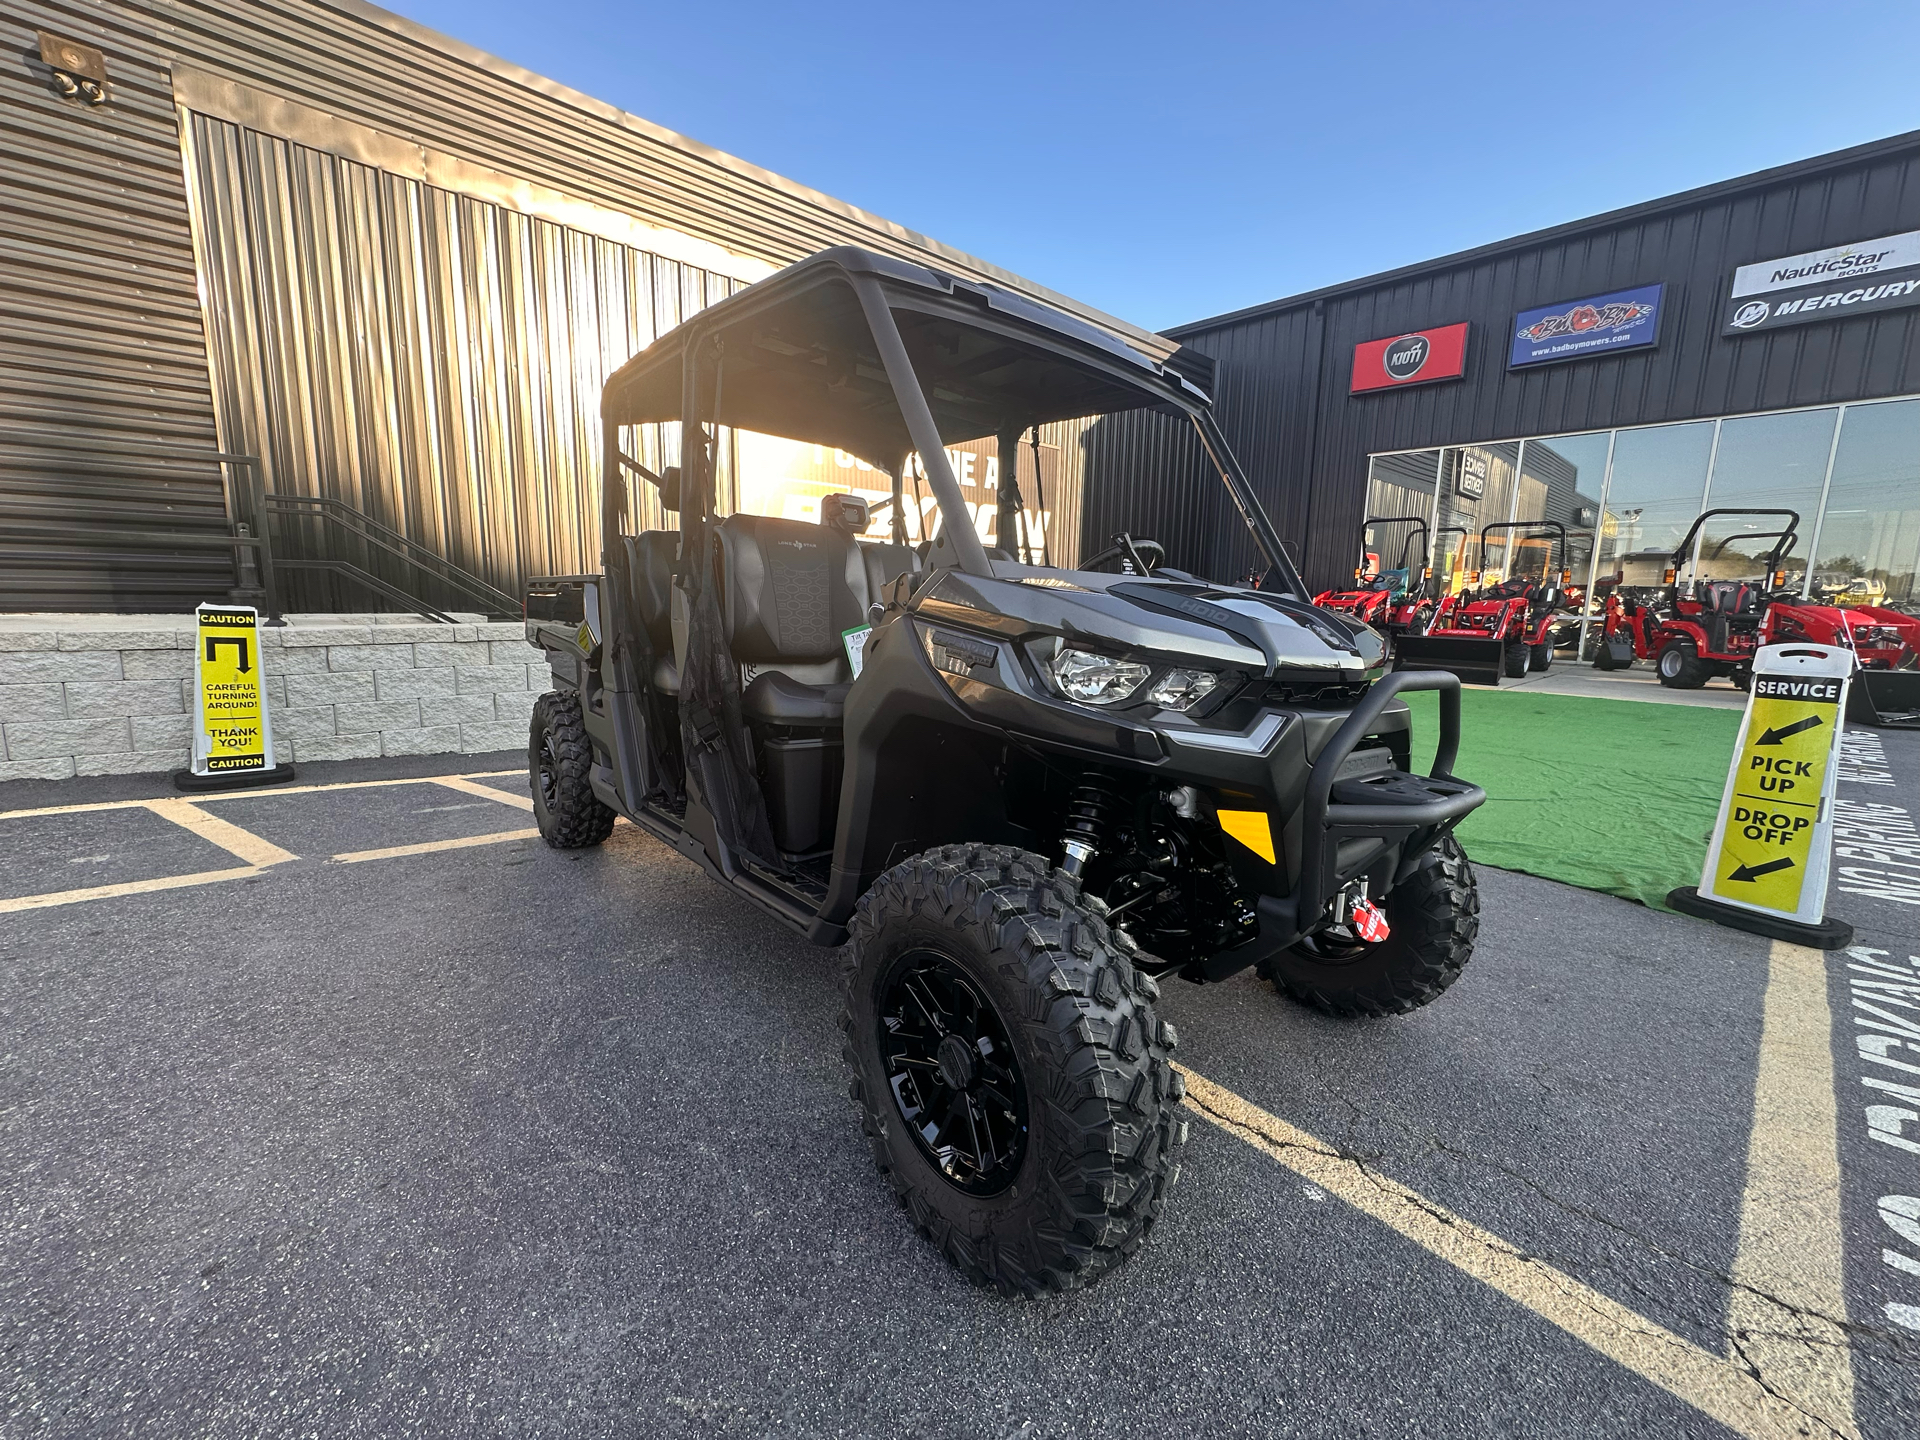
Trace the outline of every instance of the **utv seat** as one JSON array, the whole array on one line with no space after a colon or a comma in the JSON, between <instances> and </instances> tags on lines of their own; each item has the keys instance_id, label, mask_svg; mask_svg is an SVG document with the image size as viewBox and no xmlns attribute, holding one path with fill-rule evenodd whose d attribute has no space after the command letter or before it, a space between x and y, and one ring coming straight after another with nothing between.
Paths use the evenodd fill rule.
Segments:
<instances>
[{"instance_id":1,"label":"utv seat","mask_svg":"<svg viewBox=\"0 0 1920 1440\"><path fill-rule=\"evenodd\" d=\"M722 571L721 596L726 637L734 660L757 671L744 688L742 701L745 718L766 723L816 728L840 725L852 676L842 644L842 632L865 624L871 596L867 558L853 536L840 529L797 521L735 513L719 525Z\"/></svg>"},{"instance_id":2,"label":"utv seat","mask_svg":"<svg viewBox=\"0 0 1920 1440\"><path fill-rule=\"evenodd\" d=\"M679 556L680 532L660 529L627 538L628 563L633 600L637 615L647 635L654 658L651 681L664 696L677 697L680 685L671 632L672 572Z\"/></svg>"}]
</instances>

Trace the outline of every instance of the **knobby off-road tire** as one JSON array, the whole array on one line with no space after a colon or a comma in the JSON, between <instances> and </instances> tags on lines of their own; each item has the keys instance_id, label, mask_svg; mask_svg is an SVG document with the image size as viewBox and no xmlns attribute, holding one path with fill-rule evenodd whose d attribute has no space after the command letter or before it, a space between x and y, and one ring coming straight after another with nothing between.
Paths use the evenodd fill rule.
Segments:
<instances>
[{"instance_id":1,"label":"knobby off-road tire","mask_svg":"<svg viewBox=\"0 0 1920 1440\"><path fill-rule=\"evenodd\" d=\"M583 848L603 843L611 833L617 815L593 795L588 777L592 757L578 698L570 693L548 692L536 702L530 723L529 774L535 817L542 836L551 847L563 849Z\"/></svg>"},{"instance_id":2,"label":"knobby off-road tire","mask_svg":"<svg viewBox=\"0 0 1920 1440\"><path fill-rule=\"evenodd\" d=\"M1550 670L1553 657L1553 643L1550 639L1530 647L1530 669L1536 673L1544 673Z\"/></svg>"},{"instance_id":3,"label":"knobby off-road tire","mask_svg":"<svg viewBox=\"0 0 1920 1440\"><path fill-rule=\"evenodd\" d=\"M1371 1017L1407 1013L1433 1001L1457 980L1471 957L1478 930L1479 904L1474 876L1466 854L1450 835L1435 847L1433 862L1419 870L1379 902L1391 926L1387 941L1372 946L1356 940L1346 945L1316 936L1259 964L1258 973L1286 995L1326 1013L1344 1017Z\"/></svg>"},{"instance_id":4,"label":"knobby off-road tire","mask_svg":"<svg viewBox=\"0 0 1920 1440\"><path fill-rule=\"evenodd\" d=\"M1656 656L1655 663L1659 683L1669 688L1682 689L1701 688L1709 677L1708 666L1698 658L1696 649L1691 641L1677 638L1664 646Z\"/></svg>"},{"instance_id":5,"label":"knobby off-road tire","mask_svg":"<svg viewBox=\"0 0 1920 1440\"><path fill-rule=\"evenodd\" d=\"M1082 1288L1128 1260L1145 1242L1179 1173L1188 1127L1177 1111L1186 1086L1170 1063L1177 1035L1154 1011L1159 985L1131 963L1132 943L1103 920L1104 907L1039 856L1013 848L981 844L936 848L885 872L860 901L851 926L846 962L845 1055L875 1161L918 1230L970 1280L1013 1296ZM922 1145L902 1108L911 1101L924 1116L937 1110L926 1090L897 1088L904 1065L882 1051L899 1045L904 1026L884 1027L901 979L943 963L990 1006L1010 1049L1025 1098L1024 1152L1004 1143L1001 1178L968 1191Z\"/></svg>"},{"instance_id":6,"label":"knobby off-road tire","mask_svg":"<svg viewBox=\"0 0 1920 1440\"><path fill-rule=\"evenodd\" d=\"M1503 671L1506 678L1522 678L1527 674L1531 656L1531 647L1524 641L1507 643L1503 653Z\"/></svg>"}]
</instances>

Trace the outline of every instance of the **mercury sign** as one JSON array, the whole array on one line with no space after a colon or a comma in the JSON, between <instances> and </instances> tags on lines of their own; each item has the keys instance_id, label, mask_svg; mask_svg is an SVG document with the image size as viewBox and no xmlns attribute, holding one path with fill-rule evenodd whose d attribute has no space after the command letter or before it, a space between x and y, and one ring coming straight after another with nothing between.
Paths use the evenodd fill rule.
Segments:
<instances>
[{"instance_id":1,"label":"mercury sign","mask_svg":"<svg viewBox=\"0 0 1920 1440\"><path fill-rule=\"evenodd\" d=\"M1735 273L1723 315L1723 335L1731 335L1920 305L1920 230L1742 266Z\"/></svg>"},{"instance_id":2,"label":"mercury sign","mask_svg":"<svg viewBox=\"0 0 1920 1440\"><path fill-rule=\"evenodd\" d=\"M1509 366L1515 368L1556 361L1586 358L1619 350L1650 347L1656 342L1664 285L1656 284L1524 310L1514 318Z\"/></svg>"},{"instance_id":3,"label":"mercury sign","mask_svg":"<svg viewBox=\"0 0 1920 1440\"><path fill-rule=\"evenodd\" d=\"M1355 346L1351 393L1359 393L1436 380L1460 378L1464 373L1468 324L1463 323L1362 342Z\"/></svg>"}]
</instances>

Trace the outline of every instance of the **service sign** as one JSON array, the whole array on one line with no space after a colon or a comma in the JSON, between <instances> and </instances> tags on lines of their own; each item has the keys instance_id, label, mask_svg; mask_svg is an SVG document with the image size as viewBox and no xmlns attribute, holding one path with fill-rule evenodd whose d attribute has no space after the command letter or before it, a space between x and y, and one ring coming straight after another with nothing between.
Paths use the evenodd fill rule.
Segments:
<instances>
[{"instance_id":1,"label":"service sign","mask_svg":"<svg viewBox=\"0 0 1920 1440\"><path fill-rule=\"evenodd\" d=\"M1920 305L1920 230L1742 266L1736 271L1723 316L1723 334L1732 335Z\"/></svg>"},{"instance_id":2,"label":"service sign","mask_svg":"<svg viewBox=\"0 0 1920 1440\"><path fill-rule=\"evenodd\" d=\"M1509 366L1514 368L1648 347L1656 342L1664 285L1655 284L1521 311L1514 319Z\"/></svg>"},{"instance_id":3,"label":"service sign","mask_svg":"<svg viewBox=\"0 0 1920 1440\"><path fill-rule=\"evenodd\" d=\"M271 731L263 690L257 611L247 607L203 605L197 609L198 629L196 648L196 722L192 766L193 773L201 775L272 769Z\"/></svg>"},{"instance_id":4,"label":"service sign","mask_svg":"<svg viewBox=\"0 0 1920 1440\"><path fill-rule=\"evenodd\" d=\"M1455 491L1462 498L1477 500L1483 498L1490 473L1490 460L1484 452L1471 449L1464 449L1457 452L1455 482Z\"/></svg>"},{"instance_id":5,"label":"service sign","mask_svg":"<svg viewBox=\"0 0 1920 1440\"><path fill-rule=\"evenodd\" d=\"M1853 655L1836 647L1768 646L1757 653L1746 716L1698 891L1705 898L1815 924L1823 916L1832 835L1831 805L1839 755L1837 742Z\"/></svg>"},{"instance_id":6,"label":"service sign","mask_svg":"<svg viewBox=\"0 0 1920 1440\"><path fill-rule=\"evenodd\" d=\"M1469 323L1462 323L1363 342L1354 347L1351 393L1362 393L1464 376Z\"/></svg>"}]
</instances>

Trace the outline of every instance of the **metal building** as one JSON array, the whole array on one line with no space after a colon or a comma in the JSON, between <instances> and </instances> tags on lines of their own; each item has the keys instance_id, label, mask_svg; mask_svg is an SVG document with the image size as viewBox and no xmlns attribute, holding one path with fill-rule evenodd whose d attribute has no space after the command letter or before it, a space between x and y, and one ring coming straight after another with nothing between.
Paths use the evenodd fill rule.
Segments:
<instances>
[{"instance_id":1,"label":"metal building","mask_svg":"<svg viewBox=\"0 0 1920 1440\"><path fill-rule=\"evenodd\" d=\"M446 559L510 594L526 574L597 567L598 391L602 376L694 310L820 247L849 241L1042 297L1163 354L1173 346L922 236L354 0L0 0L0 460L0 610L181 610L236 585L235 526L277 525L282 557L358 553L371 580ZM1070 555L1079 508L1077 432L1055 426L1054 542ZM309 572L303 591L315 609L347 601L337 572ZM252 514L255 479L275 508Z\"/></svg>"},{"instance_id":2,"label":"metal building","mask_svg":"<svg viewBox=\"0 0 1920 1440\"><path fill-rule=\"evenodd\" d=\"M1791 509L1800 515L1790 583L1808 592L1913 603L1920 560L1920 132L1825 156L1170 330L1168 335L1215 359L1220 419L1271 512L1317 586L1346 580L1363 551L1363 518L1412 514L1471 533L1444 537L1435 559L1444 576L1508 565L1504 539L1479 554L1478 529L1493 520L1560 520L1574 535L1570 568L1580 582L1635 584L1705 507ZM1125 528L1162 539L1176 562L1222 579L1238 577L1254 558L1242 528L1219 506L1188 438L1155 416L1102 421L1089 432L1088 536ZM1762 548L1744 543L1765 521L1732 519L1708 526L1706 546L1729 571ZM1365 548L1377 554L1400 543L1379 527Z\"/></svg>"}]
</instances>

